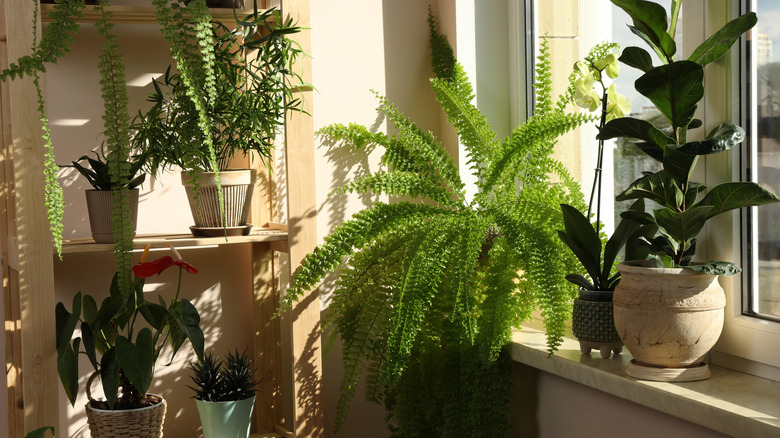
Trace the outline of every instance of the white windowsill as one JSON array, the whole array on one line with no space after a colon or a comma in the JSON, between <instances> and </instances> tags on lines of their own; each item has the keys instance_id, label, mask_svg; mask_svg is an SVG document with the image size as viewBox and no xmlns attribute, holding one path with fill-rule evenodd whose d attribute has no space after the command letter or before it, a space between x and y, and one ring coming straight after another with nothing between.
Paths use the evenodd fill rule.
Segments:
<instances>
[{"instance_id":1,"label":"white windowsill","mask_svg":"<svg viewBox=\"0 0 780 438\"><path fill-rule=\"evenodd\" d=\"M589 355L581 355L577 340L566 338L556 354L548 358L545 336L542 331L525 327L513 335L512 356L513 360L607 393L611 394L732 436L767 437L780 437L780 383L712 365L712 377L706 381L677 383L641 381L627 376L624 371L631 357L625 348L623 353L604 360L596 350Z\"/></svg>"}]
</instances>

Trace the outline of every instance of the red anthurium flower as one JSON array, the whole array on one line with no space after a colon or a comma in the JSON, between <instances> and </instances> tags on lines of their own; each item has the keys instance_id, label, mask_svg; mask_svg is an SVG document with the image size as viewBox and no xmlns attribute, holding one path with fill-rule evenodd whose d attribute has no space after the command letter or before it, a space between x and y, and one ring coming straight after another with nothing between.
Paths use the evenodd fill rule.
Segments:
<instances>
[{"instance_id":1,"label":"red anthurium flower","mask_svg":"<svg viewBox=\"0 0 780 438\"><path fill-rule=\"evenodd\" d=\"M177 265L182 267L189 273L194 274L198 272L197 269L188 263L182 260L175 260L169 256L164 256L150 262L143 262L139 263L132 268L133 272L140 278L144 279L160 273L171 266Z\"/></svg>"}]
</instances>

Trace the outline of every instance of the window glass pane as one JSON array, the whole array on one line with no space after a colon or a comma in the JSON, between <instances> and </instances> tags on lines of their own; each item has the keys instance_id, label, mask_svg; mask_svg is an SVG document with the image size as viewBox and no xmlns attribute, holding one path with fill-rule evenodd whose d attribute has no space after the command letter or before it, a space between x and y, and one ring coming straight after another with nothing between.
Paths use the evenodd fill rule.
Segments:
<instances>
[{"instance_id":1,"label":"window glass pane","mask_svg":"<svg viewBox=\"0 0 780 438\"><path fill-rule=\"evenodd\" d=\"M749 137L745 179L755 180L776 193L780 193L780 3L776 0L756 0L747 5L757 12L758 21L748 45L747 55L742 59L745 64L742 70L753 80L743 81L750 87L745 91L748 104L744 107L752 113L746 116ZM758 279L750 279L747 285L751 291L747 296L747 313L780 318L780 226L777 220L780 215L780 205L774 204L760 207L747 216L751 229L746 238L758 248L745 251L750 259L745 261L751 263L748 275Z\"/></svg>"},{"instance_id":2,"label":"window glass pane","mask_svg":"<svg viewBox=\"0 0 780 438\"><path fill-rule=\"evenodd\" d=\"M621 138L614 142L614 191L616 195L621 193L633 182L640 177L643 171L657 172L662 168L661 163L642 152L625 138ZM640 70L621 64L619 76L615 81L618 92L629 98L631 102L631 117L646 119L660 129L668 128L668 122L648 99L634 90L634 82L643 74ZM612 20L612 41L619 42L621 52L625 47L634 46L648 50L653 58L653 63L658 66L660 61L640 38L631 32L628 26L631 22L630 17L621 9L613 5ZM626 210L635 201L615 202L615 224L620 220L620 213ZM671 7L671 0L656 1L663 6L668 12ZM675 39L678 48L682 46L682 39L679 31ZM648 202L646 209L650 210L652 206ZM682 11L679 18L682 23Z\"/></svg>"}]
</instances>

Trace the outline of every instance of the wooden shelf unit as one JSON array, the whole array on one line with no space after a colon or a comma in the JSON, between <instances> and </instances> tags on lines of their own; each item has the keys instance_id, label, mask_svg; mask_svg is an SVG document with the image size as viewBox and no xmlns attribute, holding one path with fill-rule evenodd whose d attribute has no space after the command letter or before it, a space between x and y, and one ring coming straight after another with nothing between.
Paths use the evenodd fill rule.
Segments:
<instances>
[{"instance_id":1,"label":"wooden shelf unit","mask_svg":"<svg viewBox=\"0 0 780 438\"><path fill-rule=\"evenodd\" d=\"M56 353L53 311L55 306L53 260L44 203L43 172L43 145L31 80L0 81L0 124L3 132L0 153L0 212L4 223L0 230L0 246L2 259L5 317L6 358L8 363L8 438L23 438L25 433L40 427L59 424L57 391L60 383L56 371ZM191 247L242 243L251 244L254 292L254 323L256 363L262 380L255 408L258 431L251 436L258 438L323 437L320 322L319 296L315 289L282 318L272 318L278 307L280 296L274 285L279 273L273 254L279 251L289 254L289 275L316 244L316 196L314 184L314 130L311 116L294 112L286 116L284 149L286 170L288 232L285 225L271 223L254 231L248 236L198 238L187 235L137 236L133 247L142 249L145 245ZM29 52L32 42L33 5L30 1L0 0L0 69ZM285 18L291 18L305 31L292 36L306 53L311 54L309 0L263 0L257 6L279 8ZM114 23L156 23L152 7L112 6ZM65 241L63 254L112 251L114 246L94 243L91 238ZM235 21L232 9L211 9L212 16L227 23ZM282 393L282 368L287 369L293 390L292 394ZM274 220L262 206L253 205L253 219ZM312 83L310 60L298 71L305 83ZM84 23L94 22L98 17L91 6L86 8ZM312 90L306 87L297 91L305 102L312 102ZM292 406L292 416L286 423L282 417L282 405ZM46 21L52 5L42 5L41 14ZM281 356L282 343L289 345L289 355Z\"/></svg>"},{"instance_id":2,"label":"wooden shelf unit","mask_svg":"<svg viewBox=\"0 0 780 438\"><path fill-rule=\"evenodd\" d=\"M110 21L115 23L136 24L157 24L156 17L154 13L154 7L150 6L109 6L108 10L112 12L113 15ZM214 20L226 23L235 22L235 16L246 16L254 11L250 9L236 9L235 11L231 8L211 8L210 12ZM94 23L100 18L101 14L95 10L94 6L87 6L84 11L84 19L79 21L83 23ZM51 21L49 15L55 6L51 4L45 4L41 6L41 14L44 22Z\"/></svg>"}]
</instances>

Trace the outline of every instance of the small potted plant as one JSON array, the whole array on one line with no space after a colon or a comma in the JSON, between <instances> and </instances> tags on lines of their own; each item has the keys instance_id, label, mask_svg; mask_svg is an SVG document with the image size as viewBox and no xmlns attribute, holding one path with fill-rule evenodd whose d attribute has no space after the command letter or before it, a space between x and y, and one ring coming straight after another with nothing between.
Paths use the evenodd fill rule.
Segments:
<instances>
[{"instance_id":1,"label":"small potted plant","mask_svg":"<svg viewBox=\"0 0 780 438\"><path fill-rule=\"evenodd\" d=\"M622 214L625 219L657 227L657 236L640 240L650 250L651 262L624 262L617 267L623 276L613 296L616 327L621 339L634 358L627 371L631 376L653 380L698 380L708 378L711 373L702 359L718 339L722 328L725 296L717 280L719 275L731 275L741 272L740 268L729 262L693 263L697 236L709 219L721 213L735 209L778 202L778 196L753 182L725 182L707 190L706 185L690 180L693 170L700 156L726 151L742 142L745 130L731 123L723 123L712 129L702 140L688 141L688 131L703 126L695 116L698 102L704 97L704 66L720 58L742 34L756 24L755 13L743 15L731 21L696 48L687 60L675 60L676 47L674 35L681 2L673 0L671 15L660 5L645 1L611 0L633 19L632 31L641 37L661 60L661 65L653 66L651 55L640 47L628 47L623 50L620 61L644 73L635 83L636 90L650 100L667 121L670 128L663 131L645 120L627 117L613 120L606 124L599 134L600 139L627 137L642 151L663 164L662 171L646 172L615 198L619 200L645 199L656 203L653 212L629 211ZM671 26L667 22L668 15L672 17Z\"/></svg>"},{"instance_id":2,"label":"small potted plant","mask_svg":"<svg viewBox=\"0 0 780 438\"><path fill-rule=\"evenodd\" d=\"M287 111L300 109L300 100L293 97L294 80L299 79L292 67L302 53L286 36L301 30L291 22L282 20L277 10L255 11L242 19L234 30L217 23L213 23L214 83L204 105L192 98L187 80L182 73L173 73L170 66L162 78L153 82L155 90L147 99L154 104L146 111L137 115L133 123L135 146L143 155L147 170L155 177L167 169L177 167L183 170L182 182L187 190L195 224L191 229L195 235L245 234L250 230L247 219L255 176L250 170L228 170L232 158L255 155L268 163L275 138L283 126L284 115ZM205 108L201 118L199 106Z\"/></svg>"},{"instance_id":3,"label":"small potted plant","mask_svg":"<svg viewBox=\"0 0 780 438\"><path fill-rule=\"evenodd\" d=\"M255 388L260 382L254 379L256 369L245 352L239 353L237 349L234 353L228 352L225 363L211 353L206 354L201 360L190 364L194 387L190 387L194 392L203 430L204 438L218 438L225 437L244 438L248 437L251 424L251 417L255 400Z\"/></svg>"},{"instance_id":4,"label":"small potted plant","mask_svg":"<svg viewBox=\"0 0 780 438\"><path fill-rule=\"evenodd\" d=\"M94 369L85 387L89 401L86 406L88 423L93 437L145 436L160 437L167 404L161 396L147 393L152 381L155 364L160 357L164 346L171 345L171 361L182 346L189 340L198 358L203 358L204 335L200 327L200 317L196 309L188 300L178 298L181 287L181 270L197 274L197 269L181 259L177 251L172 248L175 257L164 256L150 262L144 262L148 252L148 246L141 261L132 268L135 279L130 295L122 294L115 274L109 295L99 306L91 295L76 294L70 313L61 302L56 305L57 351L58 373L68 399L74 405L79 385L79 354L85 355ZM174 298L167 301L159 295L158 302L146 301L144 297L144 279L159 273L172 266L178 266L180 270L177 291ZM105 400L94 399L91 394L91 385L96 377L100 377ZM80 336L73 337L76 326L80 326ZM140 317L147 323L142 328Z\"/></svg>"},{"instance_id":5,"label":"small potted plant","mask_svg":"<svg viewBox=\"0 0 780 438\"><path fill-rule=\"evenodd\" d=\"M113 182L109 171L110 151L107 155L104 151L99 152L95 151L95 158L85 155L72 162L72 166L85 178L93 188L85 191L91 231L94 240L98 243L114 243L112 217L114 192L126 187L129 191L130 213L130 218L133 224L133 237L136 229L139 197L139 187L145 180L146 175L140 172L144 162L137 156L131 157L130 166L125 173L120 173L118 180ZM86 160L86 164L82 166L80 162Z\"/></svg>"}]
</instances>

